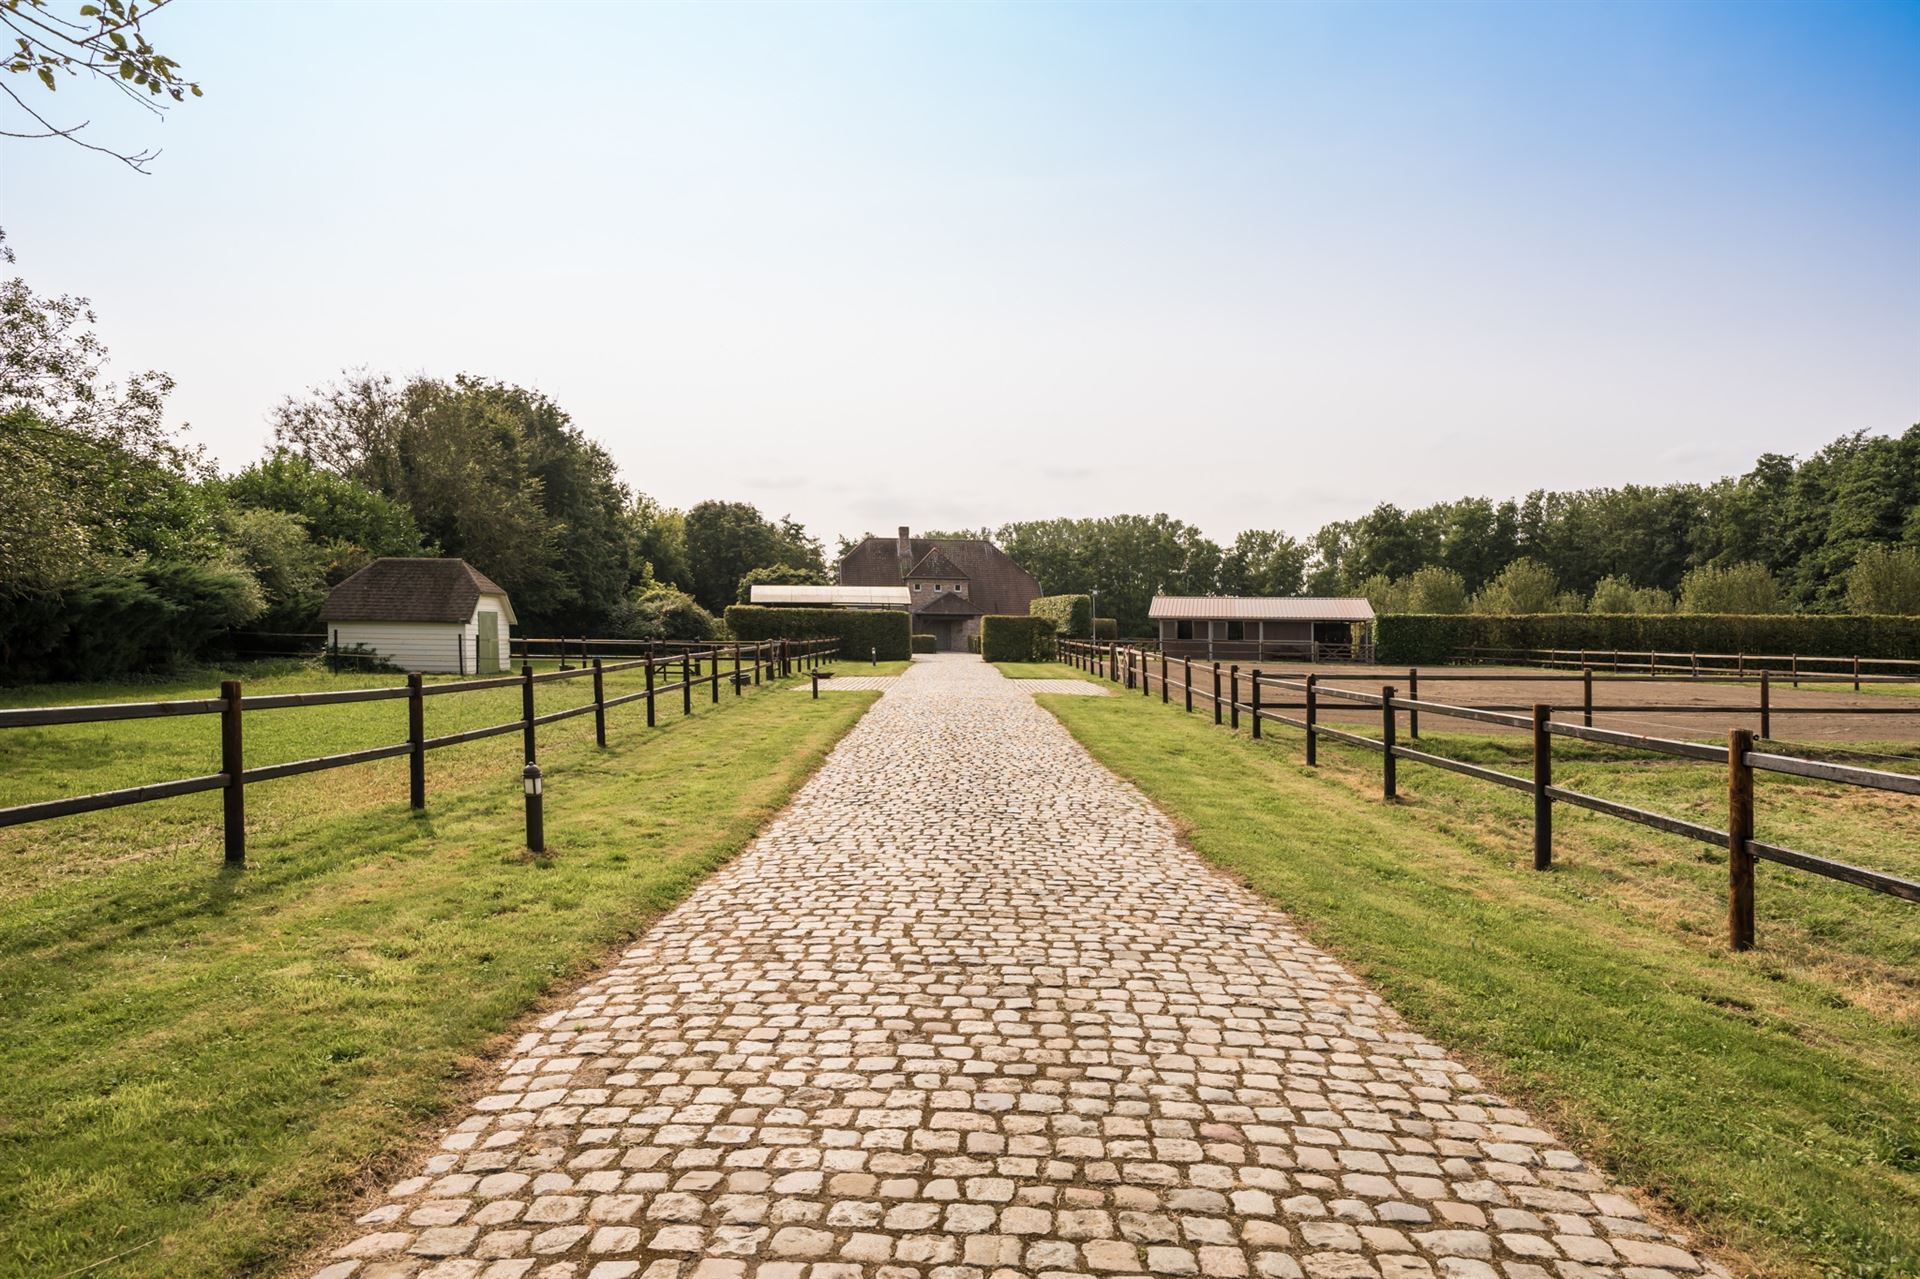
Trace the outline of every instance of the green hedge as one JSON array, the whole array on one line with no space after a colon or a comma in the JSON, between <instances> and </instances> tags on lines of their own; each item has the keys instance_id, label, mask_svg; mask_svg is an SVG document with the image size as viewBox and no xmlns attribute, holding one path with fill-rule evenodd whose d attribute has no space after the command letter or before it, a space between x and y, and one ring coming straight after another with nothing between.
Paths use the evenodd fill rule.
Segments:
<instances>
[{"instance_id":1,"label":"green hedge","mask_svg":"<svg viewBox=\"0 0 1920 1279\"><path fill-rule=\"evenodd\" d=\"M936 635L921 633L913 633L911 637L911 649L913 653L933 653L938 651L938 641Z\"/></svg>"},{"instance_id":2,"label":"green hedge","mask_svg":"<svg viewBox=\"0 0 1920 1279\"><path fill-rule=\"evenodd\" d=\"M1052 661L1055 655L1055 627L1052 620L1044 617L1008 615L987 615L982 620L982 657L990 662Z\"/></svg>"},{"instance_id":3,"label":"green hedge","mask_svg":"<svg viewBox=\"0 0 1920 1279\"><path fill-rule=\"evenodd\" d=\"M1086 594L1042 596L1029 603L1029 615L1051 619L1059 636L1084 640L1090 636L1093 623L1092 598Z\"/></svg>"},{"instance_id":4,"label":"green hedge","mask_svg":"<svg viewBox=\"0 0 1920 1279\"><path fill-rule=\"evenodd\" d=\"M1603 650L1892 658L1920 660L1920 616L1792 614L1645 614L1413 615L1383 615L1377 620L1376 657L1382 664L1414 665L1444 662L1472 648Z\"/></svg>"},{"instance_id":5,"label":"green hedge","mask_svg":"<svg viewBox=\"0 0 1920 1279\"><path fill-rule=\"evenodd\" d=\"M1118 628L1117 619L1112 617L1102 617L1094 619L1096 640L1116 640L1118 636Z\"/></svg>"},{"instance_id":6,"label":"green hedge","mask_svg":"<svg viewBox=\"0 0 1920 1279\"><path fill-rule=\"evenodd\" d=\"M817 608L799 608L733 605L724 610L726 622L733 635L740 640L833 638L840 641L842 660L867 660L872 649L877 660L907 660L911 655L911 619L907 612Z\"/></svg>"}]
</instances>

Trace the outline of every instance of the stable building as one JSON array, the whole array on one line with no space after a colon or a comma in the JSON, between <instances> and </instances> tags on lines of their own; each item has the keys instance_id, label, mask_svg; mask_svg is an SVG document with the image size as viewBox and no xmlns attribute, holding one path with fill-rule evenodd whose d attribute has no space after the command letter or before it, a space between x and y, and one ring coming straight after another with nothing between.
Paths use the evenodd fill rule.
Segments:
<instances>
[{"instance_id":1,"label":"stable building","mask_svg":"<svg viewBox=\"0 0 1920 1279\"><path fill-rule=\"evenodd\" d=\"M384 663L409 671L466 674L489 674L503 672L510 664L510 627L518 622L505 590L462 559L385 557L375 561L335 586L321 612L331 650L370 652Z\"/></svg>"},{"instance_id":2,"label":"stable building","mask_svg":"<svg viewBox=\"0 0 1920 1279\"><path fill-rule=\"evenodd\" d=\"M989 541L970 538L913 538L908 527L901 526L895 539L868 537L852 547L839 563L839 584L846 587L889 587L906 589L914 634L932 634L941 651L966 651L979 633L984 615L1028 615L1030 602L1042 594L1039 581Z\"/></svg>"},{"instance_id":3,"label":"stable building","mask_svg":"<svg viewBox=\"0 0 1920 1279\"><path fill-rule=\"evenodd\" d=\"M1287 658L1308 661L1372 661L1374 610L1364 597L1328 597L1155 596L1148 615L1155 624L1162 649L1170 656L1223 660Z\"/></svg>"}]
</instances>

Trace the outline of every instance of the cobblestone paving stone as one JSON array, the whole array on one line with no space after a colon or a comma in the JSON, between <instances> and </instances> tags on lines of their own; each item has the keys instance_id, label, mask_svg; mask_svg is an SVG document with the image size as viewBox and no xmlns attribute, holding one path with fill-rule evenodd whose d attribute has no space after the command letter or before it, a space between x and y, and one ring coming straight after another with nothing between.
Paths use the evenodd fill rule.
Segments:
<instances>
[{"instance_id":1,"label":"cobblestone paving stone","mask_svg":"<svg viewBox=\"0 0 1920 1279\"><path fill-rule=\"evenodd\" d=\"M1141 794L1097 765L1028 694L1029 685L962 656L916 663L840 744L786 812L604 973L512 1046L488 1092L318 1269L316 1279L973 1279L1151 1275L1278 1279L1654 1279L1726 1272L1652 1224L1634 1202L1392 1014L1375 994L1294 931L1284 916L1199 860Z\"/></svg>"},{"instance_id":2,"label":"cobblestone paving stone","mask_svg":"<svg viewBox=\"0 0 1920 1279\"><path fill-rule=\"evenodd\" d=\"M902 677L892 676L837 676L832 679L823 679L818 683L821 692L836 691L885 691L895 686ZM811 681L803 679L794 691L810 694L812 686Z\"/></svg>"}]
</instances>

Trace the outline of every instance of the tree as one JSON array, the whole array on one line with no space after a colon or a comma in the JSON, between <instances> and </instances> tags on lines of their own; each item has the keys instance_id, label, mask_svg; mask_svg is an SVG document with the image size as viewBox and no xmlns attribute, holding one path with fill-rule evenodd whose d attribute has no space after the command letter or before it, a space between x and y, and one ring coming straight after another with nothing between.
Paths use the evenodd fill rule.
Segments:
<instances>
[{"instance_id":1,"label":"tree","mask_svg":"<svg viewBox=\"0 0 1920 1279\"><path fill-rule=\"evenodd\" d=\"M71 19L55 12L48 0L8 0L0 6L0 25L10 31L13 47L6 56L5 69L11 80L0 89L35 127L0 129L0 136L19 138L59 138L122 161L140 173L160 153L148 150L125 152L80 138L90 121L58 126L14 89L25 82L12 77L32 76L49 92L55 92L63 77L89 78L106 85L157 116L189 95L202 97L200 84L181 78L178 63L150 46L141 26L172 0L110 0L79 4Z\"/></svg>"},{"instance_id":2,"label":"tree","mask_svg":"<svg viewBox=\"0 0 1920 1279\"><path fill-rule=\"evenodd\" d=\"M806 568L789 565L772 565L752 569L740 578L735 603L751 603L751 590L754 585L799 585L814 586L827 584L824 573L811 568Z\"/></svg>"},{"instance_id":3,"label":"tree","mask_svg":"<svg viewBox=\"0 0 1920 1279\"><path fill-rule=\"evenodd\" d=\"M693 580L687 552L685 515L681 512L664 506L646 494L635 494L626 512L625 520L628 532L629 560L633 577L641 583L655 581L685 589Z\"/></svg>"},{"instance_id":4,"label":"tree","mask_svg":"<svg viewBox=\"0 0 1920 1279\"><path fill-rule=\"evenodd\" d=\"M1656 587L1639 588L1625 577L1610 575L1597 582L1589 603L1589 611L1596 613L1627 614L1648 614L1671 613L1674 609L1673 595Z\"/></svg>"},{"instance_id":5,"label":"tree","mask_svg":"<svg viewBox=\"0 0 1920 1279\"><path fill-rule=\"evenodd\" d=\"M1920 548L1879 545L1863 550L1847 578L1846 600L1849 611L1858 614L1920 615Z\"/></svg>"},{"instance_id":6,"label":"tree","mask_svg":"<svg viewBox=\"0 0 1920 1279\"><path fill-rule=\"evenodd\" d=\"M1308 558L1308 548L1280 531L1246 530L1237 536L1233 545L1221 557L1218 587L1224 594L1250 596L1298 596L1302 591Z\"/></svg>"},{"instance_id":7,"label":"tree","mask_svg":"<svg viewBox=\"0 0 1920 1279\"><path fill-rule=\"evenodd\" d=\"M1436 565L1428 565L1416 571L1398 585L1397 611L1426 614L1457 614L1467 612L1469 597L1465 581L1459 572Z\"/></svg>"},{"instance_id":8,"label":"tree","mask_svg":"<svg viewBox=\"0 0 1920 1279\"><path fill-rule=\"evenodd\" d=\"M1681 584L1678 612L1686 613L1759 614L1778 612L1783 608L1778 584L1764 564L1749 562L1726 567L1702 566L1687 573Z\"/></svg>"},{"instance_id":9,"label":"tree","mask_svg":"<svg viewBox=\"0 0 1920 1279\"><path fill-rule=\"evenodd\" d=\"M318 465L302 455L280 449L221 483L227 502L239 510L277 511L297 517L312 541L322 547L335 566L328 569L329 578L336 582L343 576L338 567L350 565L349 573L372 557L421 555L427 548L410 511L395 500Z\"/></svg>"},{"instance_id":10,"label":"tree","mask_svg":"<svg viewBox=\"0 0 1920 1279\"><path fill-rule=\"evenodd\" d=\"M804 569L825 577L821 543L806 536L803 527L786 517L777 524L764 518L754 505L742 502L704 501L688 509L685 518L685 537L693 595L703 608L716 612L735 602L741 579L754 568L780 566Z\"/></svg>"},{"instance_id":11,"label":"tree","mask_svg":"<svg viewBox=\"0 0 1920 1279\"><path fill-rule=\"evenodd\" d=\"M226 534L237 562L251 574L260 590L262 609L256 625L266 631L291 632L304 631L314 626L328 592L328 571L336 561L328 548L315 544L302 517L278 509L236 509L226 516Z\"/></svg>"},{"instance_id":12,"label":"tree","mask_svg":"<svg viewBox=\"0 0 1920 1279\"><path fill-rule=\"evenodd\" d=\"M1529 557L1522 557L1510 563L1471 599L1473 612L1506 615L1572 611L1581 611L1578 597L1569 597L1561 592L1557 578L1547 566Z\"/></svg>"},{"instance_id":13,"label":"tree","mask_svg":"<svg viewBox=\"0 0 1920 1279\"><path fill-rule=\"evenodd\" d=\"M579 633L602 628L621 606L635 577L629 495L606 452L573 426L567 413L544 395L508 384L462 374L449 382L422 377L398 388L384 376L350 371L339 382L283 403L274 413L277 440L311 461L406 506L424 538L481 569L508 591L525 630Z\"/></svg>"},{"instance_id":14,"label":"tree","mask_svg":"<svg viewBox=\"0 0 1920 1279\"><path fill-rule=\"evenodd\" d=\"M655 583L643 587L636 591L621 621L621 629L632 639L699 640L712 638L718 631L717 619L690 596L675 588Z\"/></svg>"}]
</instances>

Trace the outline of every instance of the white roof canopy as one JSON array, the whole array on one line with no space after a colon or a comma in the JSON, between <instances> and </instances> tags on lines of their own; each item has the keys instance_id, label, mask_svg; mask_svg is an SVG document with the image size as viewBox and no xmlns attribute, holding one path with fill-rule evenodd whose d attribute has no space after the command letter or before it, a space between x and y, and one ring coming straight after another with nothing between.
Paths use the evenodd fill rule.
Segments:
<instances>
[{"instance_id":1,"label":"white roof canopy","mask_svg":"<svg viewBox=\"0 0 1920 1279\"><path fill-rule=\"evenodd\" d=\"M910 605L910 592L906 586L890 587L779 585L757 584L751 587L750 598L753 604L774 604L807 605L817 607L892 608L907 609Z\"/></svg>"},{"instance_id":2,"label":"white roof canopy","mask_svg":"<svg viewBox=\"0 0 1920 1279\"><path fill-rule=\"evenodd\" d=\"M1371 621L1375 615L1368 599L1357 597L1206 597L1155 596L1150 607L1149 618L1153 620L1274 620L1344 622Z\"/></svg>"}]
</instances>

